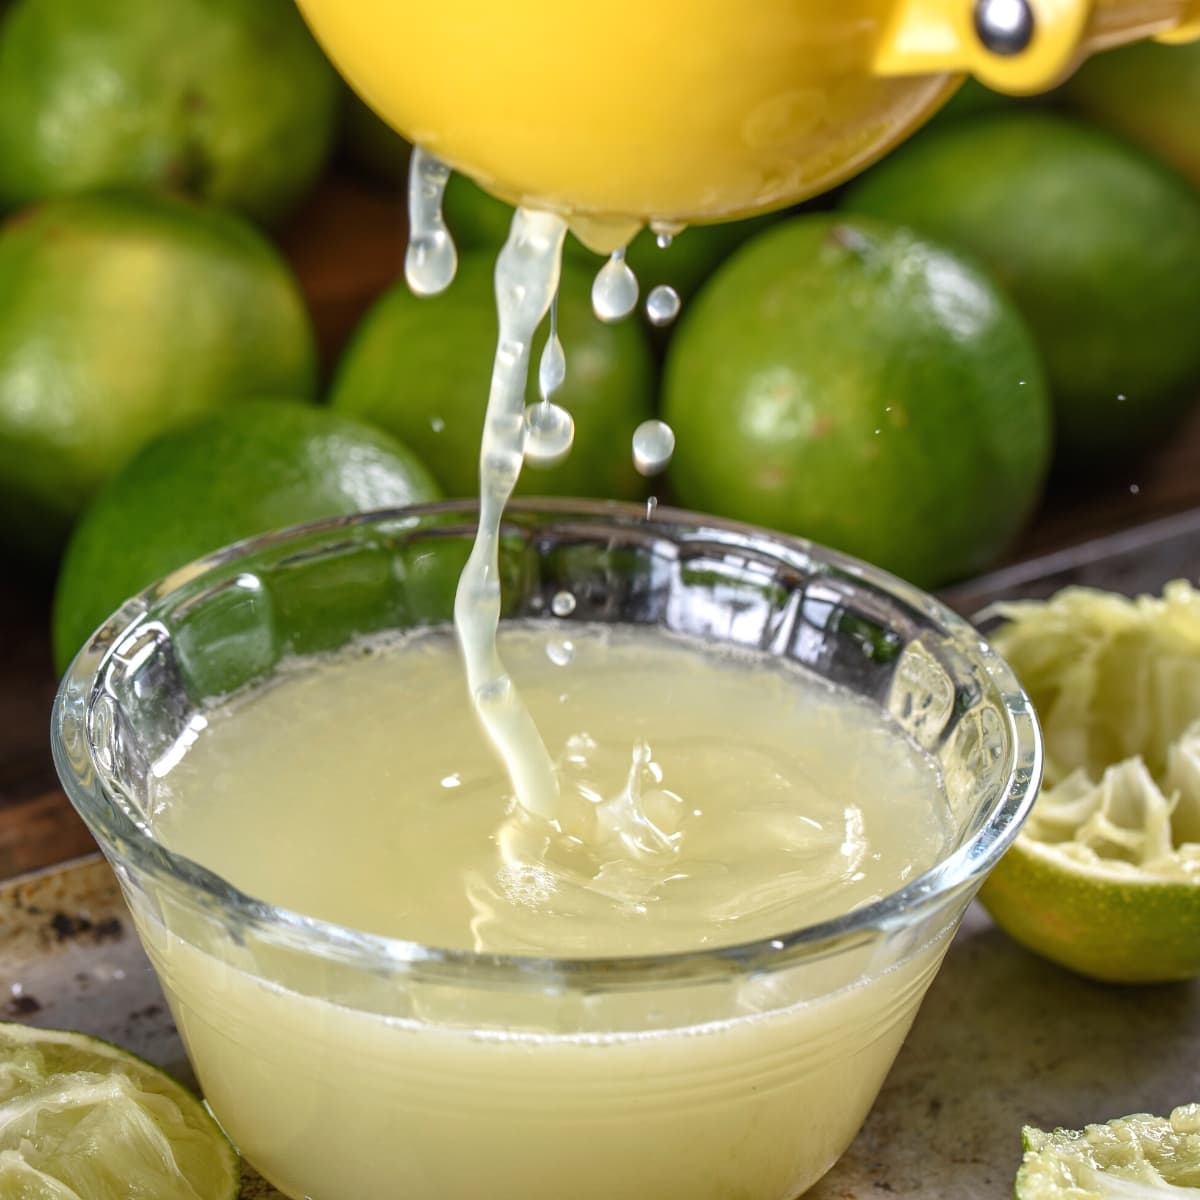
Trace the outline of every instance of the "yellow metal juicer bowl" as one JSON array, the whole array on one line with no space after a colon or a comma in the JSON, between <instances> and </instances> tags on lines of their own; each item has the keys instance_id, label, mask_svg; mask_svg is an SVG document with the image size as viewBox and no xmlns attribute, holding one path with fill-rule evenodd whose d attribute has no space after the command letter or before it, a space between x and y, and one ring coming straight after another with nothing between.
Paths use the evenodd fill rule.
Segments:
<instances>
[{"instance_id":1,"label":"yellow metal juicer bowl","mask_svg":"<svg viewBox=\"0 0 1200 1200\"><path fill-rule=\"evenodd\" d=\"M886 152L936 111L969 73L993 89L1016 94L1039 92L1057 85L1090 53L1137 39L1184 40L1200 37L1200 0L678 0L607 0L603 5L540 0L298 0L312 28L353 86L382 117L407 137L506 200L569 214L576 232L597 250L613 249L645 222L717 222L783 206L827 190Z\"/></svg>"}]
</instances>

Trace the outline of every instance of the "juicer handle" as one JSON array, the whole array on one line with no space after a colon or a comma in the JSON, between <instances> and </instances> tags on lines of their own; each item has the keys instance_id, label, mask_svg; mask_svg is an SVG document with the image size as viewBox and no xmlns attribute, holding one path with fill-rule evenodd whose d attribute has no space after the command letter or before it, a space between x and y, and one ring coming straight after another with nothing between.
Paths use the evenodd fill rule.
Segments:
<instances>
[{"instance_id":1,"label":"juicer handle","mask_svg":"<svg viewBox=\"0 0 1200 1200\"><path fill-rule=\"evenodd\" d=\"M879 75L969 73L994 90L1016 94L1030 94L1054 88L1090 53L1144 38L1178 42L1200 39L1200 0L898 0L875 53L874 68Z\"/></svg>"}]
</instances>

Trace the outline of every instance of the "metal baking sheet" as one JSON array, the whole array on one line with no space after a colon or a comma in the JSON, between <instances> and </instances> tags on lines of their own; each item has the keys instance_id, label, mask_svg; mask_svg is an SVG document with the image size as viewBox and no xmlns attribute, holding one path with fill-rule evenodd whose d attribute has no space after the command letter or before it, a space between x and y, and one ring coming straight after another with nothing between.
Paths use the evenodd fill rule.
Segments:
<instances>
[{"instance_id":1,"label":"metal baking sheet","mask_svg":"<svg viewBox=\"0 0 1200 1200\"><path fill-rule=\"evenodd\" d=\"M1114 534L1107 535L1055 553L1009 566L946 590L941 597L960 613L970 616L996 601L1044 598L1066 586L1090 586L1130 595L1160 592L1165 583L1181 577L1200 584L1200 509L1195 509Z\"/></svg>"},{"instance_id":2,"label":"metal baking sheet","mask_svg":"<svg viewBox=\"0 0 1200 1200\"><path fill-rule=\"evenodd\" d=\"M1117 988L1087 982L1036 958L1006 939L977 906L970 910L865 1127L843 1160L808 1194L809 1200L983 1200L1010 1196L1023 1124L1075 1126L1136 1111L1167 1112L1176 1105L1200 1099L1200 982L1152 988ZM79 1029L121 1044L190 1082L190 1071L155 978L130 925L114 878L103 859L95 858L0 885L0 1007L5 1017L38 1025ZM278 1200L278 1193L247 1171L243 1200Z\"/></svg>"}]
</instances>

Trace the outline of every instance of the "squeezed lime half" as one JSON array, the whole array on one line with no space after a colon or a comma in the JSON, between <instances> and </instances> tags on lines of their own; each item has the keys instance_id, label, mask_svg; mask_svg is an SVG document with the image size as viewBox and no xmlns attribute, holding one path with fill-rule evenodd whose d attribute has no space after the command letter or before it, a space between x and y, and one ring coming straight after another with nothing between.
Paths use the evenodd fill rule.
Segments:
<instances>
[{"instance_id":1,"label":"squeezed lime half","mask_svg":"<svg viewBox=\"0 0 1200 1200\"><path fill-rule=\"evenodd\" d=\"M1078 1130L1057 1129L1049 1133L1027 1126L1023 1132L1025 1155L1015 1181L1015 1200L1162 1200L1200 1197L1200 1104L1194 1103L1176 1108L1167 1119L1140 1113Z\"/></svg>"},{"instance_id":2,"label":"squeezed lime half","mask_svg":"<svg viewBox=\"0 0 1200 1200\"><path fill-rule=\"evenodd\" d=\"M1026 686L1041 719L1046 743L1045 785L1019 838L988 880L980 896L999 925L1025 946L1080 973L1115 983L1166 982L1200 975L1200 591L1178 580L1159 597L1144 596L1134 600L1090 589L1070 588L1049 600L1003 606L996 611L1007 623L993 640Z\"/></svg>"},{"instance_id":3,"label":"squeezed lime half","mask_svg":"<svg viewBox=\"0 0 1200 1200\"><path fill-rule=\"evenodd\" d=\"M0 1196L7 1200L93 1200L109 1197L144 1197L156 1200L235 1200L240 1187L237 1155L198 1098L162 1072L124 1050L84 1034L37 1029L0 1022Z\"/></svg>"}]
</instances>

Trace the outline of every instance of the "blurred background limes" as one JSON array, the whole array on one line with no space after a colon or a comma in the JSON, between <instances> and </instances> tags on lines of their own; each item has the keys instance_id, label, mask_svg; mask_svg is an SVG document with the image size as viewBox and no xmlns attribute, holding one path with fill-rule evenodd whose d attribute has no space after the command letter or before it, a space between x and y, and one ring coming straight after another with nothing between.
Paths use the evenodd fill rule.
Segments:
<instances>
[{"instance_id":1,"label":"blurred background limes","mask_svg":"<svg viewBox=\"0 0 1200 1200\"><path fill-rule=\"evenodd\" d=\"M898 221L976 256L1011 294L1032 327L1045 362L1055 405L1060 457L1085 470L1150 446L1163 439L1200 393L1200 197L1179 175L1110 135L1065 118L1022 110L985 114L926 132L895 152L848 192L845 209Z\"/></svg>"},{"instance_id":2,"label":"blurred background limes","mask_svg":"<svg viewBox=\"0 0 1200 1200\"><path fill-rule=\"evenodd\" d=\"M0 26L0 204L12 208L45 198L105 187L169 188L232 207L260 220L276 220L306 193L328 157L337 125L341 84L289 0L15 0Z\"/></svg>"},{"instance_id":3,"label":"blurred background limes","mask_svg":"<svg viewBox=\"0 0 1200 1200\"><path fill-rule=\"evenodd\" d=\"M1014 101L967 83L926 129L845 189L792 212L679 232L665 247L647 230L627 248L645 298L660 283L680 293L684 311L673 327L651 327L644 315L607 327L590 314L589 286L603 260L568 237L559 317L568 370L560 400L576 418L576 448L564 465L524 471L521 492L672 501L829 542L931 586L985 569L1011 553L1034 512L1052 454L1051 505L1070 490L1136 486L1148 450L1171 439L1200 398L1200 48L1139 45L1094 58L1053 96ZM107 481L164 432L199 438L204 419L268 397L320 403L398 440L446 495L472 495L496 327L491 270L513 212L462 177L448 188L445 217L460 247L461 277L438 299L415 300L400 282L409 146L342 86L288 0L16 0L0 7L0 206L10 210L0 237L0 540L54 566L67 532ZM652 415L676 425L678 458L671 472L648 483L632 469L631 432ZM272 421L265 418L253 442L268 461ZM161 516L182 544L189 513ZM293 445L280 416L279 453Z\"/></svg>"},{"instance_id":4,"label":"blurred background limes","mask_svg":"<svg viewBox=\"0 0 1200 1200\"><path fill-rule=\"evenodd\" d=\"M5 541L53 555L71 523L100 485L156 434L252 396L278 394L312 399L317 389L317 367L311 323L298 288L276 250L252 226L219 210L153 194L95 194L48 201L9 221L0 232L0 513Z\"/></svg>"},{"instance_id":5,"label":"blurred background limes","mask_svg":"<svg viewBox=\"0 0 1200 1200\"><path fill-rule=\"evenodd\" d=\"M250 401L153 440L107 484L76 528L64 556L56 591L53 626L55 660L63 670L90 633L126 599L182 565L232 542L297 523L384 507L397 507L441 497L431 474L407 448L386 433L329 410L281 400Z\"/></svg>"},{"instance_id":6,"label":"blurred background limes","mask_svg":"<svg viewBox=\"0 0 1200 1200\"><path fill-rule=\"evenodd\" d=\"M670 479L681 503L828 543L931 587L983 568L1011 543L1037 502L1050 461L1050 412L1034 340L1010 301L982 271L934 244L886 222L812 214L794 219L751 241L723 266L686 315L668 353L663 414L678 436Z\"/></svg>"},{"instance_id":7,"label":"blurred background limes","mask_svg":"<svg viewBox=\"0 0 1200 1200\"><path fill-rule=\"evenodd\" d=\"M1200 43L1172 46L1139 43L1090 59L1062 88L1062 99L1069 108L1139 145L1176 170L1200 189Z\"/></svg>"}]
</instances>

